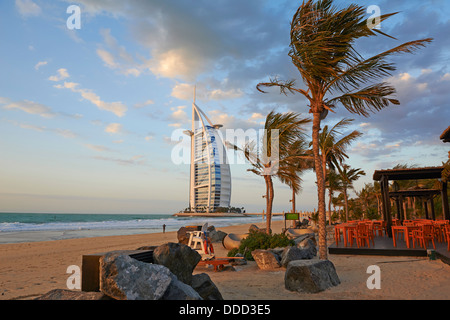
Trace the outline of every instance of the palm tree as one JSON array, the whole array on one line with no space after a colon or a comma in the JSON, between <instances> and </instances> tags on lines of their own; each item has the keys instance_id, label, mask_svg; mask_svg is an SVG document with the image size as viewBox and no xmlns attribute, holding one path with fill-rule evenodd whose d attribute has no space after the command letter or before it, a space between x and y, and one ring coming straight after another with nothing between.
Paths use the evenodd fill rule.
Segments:
<instances>
[{"instance_id":1,"label":"palm tree","mask_svg":"<svg viewBox=\"0 0 450 320\"><path fill-rule=\"evenodd\" d=\"M410 53L432 41L432 38L407 42L367 59L363 58L354 46L356 40L362 38L383 35L396 39L375 28L368 28L366 21L366 11L364 7L351 4L346 8L339 10L333 6L333 0L305 0L294 15L291 23L290 44L291 49L289 53L293 63L297 68L307 89L295 88L295 80L281 81L275 78L266 83L259 83L256 88L263 93L260 86L279 86L281 93L300 93L305 96L309 104L310 111L313 115L312 138L318 190L319 234L319 253L320 259L327 259L324 175L319 154L319 135L321 120L339 104L343 105L349 112L367 117L372 112L379 111L391 104L399 105L399 101L391 97L395 92L395 88L387 83L383 82L375 83L393 73L396 69L393 63L386 62L386 57L399 53ZM380 23L395 14L387 14L380 17Z\"/></svg>"},{"instance_id":2,"label":"palm tree","mask_svg":"<svg viewBox=\"0 0 450 320\"><path fill-rule=\"evenodd\" d=\"M338 167L342 184L342 191L344 196L345 204L346 216L346 220L347 222L349 218L348 203L348 197L347 190L349 189L353 189L353 182L359 179L360 176L365 175L365 172L359 168L355 169L345 164L343 165Z\"/></svg>"},{"instance_id":3,"label":"palm tree","mask_svg":"<svg viewBox=\"0 0 450 320\"><path fill-rule=\"evenodd\" d=\"M294 142L288 151L289 155L292 155L289 160L284 162L284 164L278 171L277 176L281 182L287 184L292 191L292 199L290 200L292 204L292 212L295 213L296 211L296 204L295 200L296 196L302 189L301 185L302 181L301 177L306 170L310 169L313 165L311 151L307 149L307 145L306 140L302 139ZM302 157L296 157L296 155L302 155Z\"/></svg>"},{"instance_id":4,"label":"palm tree","mask_svg":"<svg viewBox=\"0 0 450 320\"><path fill-rule=\"evenodd\" d=\"M309 119L303 119L297 114L292 112L286 113L276 113L273 111L267 115L264 127L264 135L262 139L262 147L258 148L257 141L251 141L245 144L243 148L229 144L233 148L242 152L253 168L247 170L264 177L266 188L266 222L266 232L271 233L271 220L274 195L273 181L272 176L285 178L286 180L290 174L291 181L296 181L296 173L288 170L290 164L299 159L308 157L305 152L300 146L306 144L305 139L305 126L312 121Z\"/></svg>"},{"instance_id":5,"label":"palm tree","mask_svg":"<svg viewBox=\"0 0 450 320\"><path fill-rule=\"evenodd\" d=\"M327 171L326 182L326 189L327 187L329 192L329 196L328 209L329 215L328 220L329 218L329 222L331 225L331 206L333 198L333 194L335 190L336 191L340 190L342 185L341 184L339 176L334 169L330 169Z\"/></svg>"},{"instance_id":6,"label":"palm tree","mask_svg":"<svg viewBox=\"0 0 450 320\"><path fill-rule=\"evenodd\" d=\"M319 135L319 146L323 171L326 179L326 174L327 168L333 168L337 162L342 163L348 156L346 153L346 148L356 139L362 135L362 133L356 130L353 131L347 135L345 135L338 140L338 134L343 134L339 131L343 128L347 127L355 119L348 119L344 118L329 129L328 125L325 125Z\"/></svg>"}]
</instances>

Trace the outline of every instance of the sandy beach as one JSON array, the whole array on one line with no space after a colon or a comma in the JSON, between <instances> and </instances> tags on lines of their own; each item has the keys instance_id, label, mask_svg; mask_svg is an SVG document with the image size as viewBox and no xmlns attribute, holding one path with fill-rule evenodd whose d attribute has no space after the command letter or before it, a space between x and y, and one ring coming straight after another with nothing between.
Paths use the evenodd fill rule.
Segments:
<instances>
[{"instance_id":1,"label":"sandy beach","mask_svg":"<svg viewBox=\"0 0 450 320\"><path fill-rule=\"evenodd\" d=\"M235 271L228 268L217 273L211 268L199 266L195 269L195 273L208 273L212 280L216 284L225 300L343 300L388 300L395 299L418 300L446 300L450 298L450 266L438 260L430 260L426 258L408 257L329 255L329 258L335 265L341 284L318 294L304 294L286 290L284 284L285 268L268 271L259 269L254 261L246 265L234 267ZM28 300L33 299L53 289L66 289L66 281L69 276L66 272L68 265L82 266L82 255L117 250L133 250L143 246L153 246L171 242L177 242L176 232L166 232L134 235L114 236L6 244L0 244L0 300ZM368 289L366 282L369 276L366 269L373 264L379 266L381 271L381 289ZM219 230L229 233L246 233L250 225L240 225L220 228ZM227 252L218 242L215 246L216 256L225 256ZM280 232L284 225L283 221L274 221L273 232ZM265 222L256 224L264 228Z\"/></svg>"}]
</instances>

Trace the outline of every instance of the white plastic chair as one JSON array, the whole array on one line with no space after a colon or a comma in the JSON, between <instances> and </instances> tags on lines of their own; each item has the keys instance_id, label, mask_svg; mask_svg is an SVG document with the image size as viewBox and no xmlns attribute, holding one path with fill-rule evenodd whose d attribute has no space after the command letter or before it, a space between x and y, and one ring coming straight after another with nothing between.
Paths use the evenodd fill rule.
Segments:
<instances>
[{"instance_id":1,"label":"white plastic chair","mask_svg":"<svg viewBox=\"0 0 450 320\"><path fill-rule=\"evenodd\" d=\"M188 246L195 250L199 250L201 249L205 254L206 252L205 243L205 240L203 236L206 231L207 233L208 223L205 223L202 227L201 231L196 231L190 232L190 236ZM197 248L200 243L200 249L197 249Z\"/></svg>"}]
</instances>

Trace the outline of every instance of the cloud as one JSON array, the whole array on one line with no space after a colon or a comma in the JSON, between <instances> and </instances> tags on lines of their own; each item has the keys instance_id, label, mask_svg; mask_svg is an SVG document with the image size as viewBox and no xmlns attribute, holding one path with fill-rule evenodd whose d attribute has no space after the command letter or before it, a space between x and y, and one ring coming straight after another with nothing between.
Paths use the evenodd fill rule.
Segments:
<instances>
[{"instance_id":1,"label":"cloud","mask_svg":"<svg viewBox=\"0 0 450 320\"><path fill-rule=\"evenodd\" d=\"M24 100L10 103L5 100L3 100L3 103L7 103L6 104L3 108L8 110L13 109L18 109L30 114L35 114L45 118L51 118L57 115L53 112L51 108L42 104L27 100ZM2 102L2 101L0 101L1 104Z\"/></svg>"},{"instance_id":2,"label":"cloud","mask_svg":"<svg viewBox=\"0 0 450 320\"><path fill-rule=\"evenodd\" d=\"M84 146L90 149L98 152L102 152L106 151L108 152L112 150L108 148L108 147L100 145L86 144L84 144Z\"/></svg>"},{"instance_id":3,"label":"cloud","mask_svg":"<svg viewBox=\"0 0 450 320\"><path fill-rule=\"evenodd\" d=\"M62 68L57 70L58 75L50 76L49 79L50 81L54 81L56 82L61 81L67 78L69 78L69 73L68 75L67 69Z\"/></svg>"},{"instance_id":4,"label":"cloud","mask_svg":"<svg viewBox=\"0 0 450 320\"><path fill-rule=\"evenodd\" d=\"M106 48L106 49L102 46L96 50L97 54L103 62L106 67L116 70L120 73L127 76L132 75L136 77L140 76L143 71L147 68L146 60L140 62L136 61L130 53L128 53L125 47L118 44L117 40L111 35L110 29L102 29L100 32L103 38Z\"/></svg>"},{"instance_id":5,"label":"cloud","mask_svg":"<svg viewBox=\"0 0 450 320\"><path fill-rule=\"evenodd\" d=\"M123 130L123 126L121 124L117 123L112 123L108 125L107 125L105 129L105 132L115 134L121 133Z\"/></svg>"},{"instance_id":6,"label":"cloud","mask_svg":"<svg viewBox=\"0 0 450 320\"><path fill-rule=\"evenodd\" d=\"M142 155L135 155L130 158L126 159L121 158L109 157L99 156L95 156L94 159L112 162L116 163L116 164L128 166L131 165L147 165L147 163L144 156Z\"/></svg>"},{"instance_id":7,"label":"cloud","mask_svg":"<svg viewBox=\"0 0 450 320\"><path fill-rule=\"evenodd\" d=\"M24 17L35 16L39 15L42 11L40 7L35 3L31 0L15 0L15 5L20 14Z\"/></svg>"},{"instance_id":8,"label":"cloud","mask_svg":"<svg viewBox=\"0 0 450 320\"><path fill-rule=\"evenodd\" d=\"M196 88L196 98L200 99L204 101L222 100L235 99L244 96L244 92L240 89L231 88L227 90L222 89L218 88L219 89L208 88L204 83L195 86ZM171 96L181 100L193 100L194 90L194 85L189 84L185 83L178 83L172 88ZM212 84L216 87L220 87L222 85L218 83L216 84Z\"/></svg>"},{"instance_id":9,"label":"cloud","mask_svg":"<svg viewBox=\"0 0 450 320\"><path fill-rule=\"evenodd\" d=\"M34 70L37 70L41 67L46 65L49 63L46 61L41 61L37 63L34 68L36 69Z\"/></svg>"},{"instance_id":10,"label":"cloud","mask_svg":"<svg viewBox=\"0 0 450 320\"><path fill-rule=\"evenodd\" d=\"M19 127L25 129L27 129L39 132L46 132L55 133L65 138L76 138L78 135L71 130L67 129L55 128L48 128L44 126L38 126L33 124L21 123L13 121L9 121Z\"/></svg>"},{"instance_id":11,"label":"cloud","mask_svg":"<svg viewBox=\"0 0 450 320\"><path fill-rule=\"evenodd\" d=\"M150 99L144 102L138 103L137 103L133 106L136 108L142 108L146 106L154 104L154 101Z\"/></svg>"},{"instance_id":12,"label":"cloud","mask_svg":"<svg viewBox=\"0 0 450 320\"><path fill-rule=\"evenodd\" d=\"M79 88L79 83L69 82L64 82L64 84L58 84L54 86L55 88L62 89L64 88L80 94L82 98L90 102L102 110L108 111L113 113L119 117L123 117L127 111L127 107L121 102L108 102L102 101L100 97L91 90L89 89Z\"/></svg>"}]
</instances>

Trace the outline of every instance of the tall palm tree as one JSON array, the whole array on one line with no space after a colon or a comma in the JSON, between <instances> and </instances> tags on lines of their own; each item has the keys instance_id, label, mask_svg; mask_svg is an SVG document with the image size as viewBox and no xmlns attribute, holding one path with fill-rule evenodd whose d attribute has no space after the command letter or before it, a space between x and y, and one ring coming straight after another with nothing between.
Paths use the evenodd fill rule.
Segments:
<instances>
[{"instance_id":1,"label":"tall palm tree","mask_svg":"<svg viewBox=\"0 0 450 320\"><path fill-rule=\"evenodd\" d=\"M345 204L346 216L346 220L347 222L349 218L348 201L348 195L347 190L349 189L353 189L353 182L354 182L360 178L358 177L365 175L365 172L359 168L352 168L346 164L342 164L344 165L338 167L339 172L342 184L342 191L344 196Z\"/></svg>"},{"instance_id":2,"label":"tall palm tree","mask_svg":"<svg viewBox=\"0 0 450 320\"><path fill-rule=\"evenodd\" d=\"M300 93L305 96L309 104L310 111L313 115L312 137L318 190L319 236L319 259L327 259L324 174L319 156L319 135L321 120L339 104L343 105L349 112L367 117L372 112L379 111L391 104L399 105L399 101L391 97L395 92L395 88L382 80L396 70L394 64L386 62L386 58L396 53L410 53L432 41L431 38L407 42L367 59L357 52L354 43L360 38L384 35L396 39L375 28L369 28L366 22L366 11L364 7L352 4L345 8L340 10L333 6L333 0L305 0L294 15L291 23L290 44L291 49L289 53L293 63L297 68L307 89L295 88L295 80L282 81L278 79L273 79L266 83L259 83L256 88L262 92L261 86L279 86L281 93ZM395 14L380 15L380 23Z\"/></svg>"},{"instance_id":3,"label":"tall palm tree","mask_svg":"<svg viewBox=\"0 0 450 320\"><path fill-rule=\"evenodd\" d=\"M266 188L266 232L271 233L271 226L272 208L274 196L273 180L272 177L282 177L287 180L289 175L292 180L297 182L293 176L297 174L288 170L290 164L299 159L307 157L306 152L300 147L306 144L305 136L306 127L312 120L300 118L299 114L291 112L287 113L277 113L273 111L267 115L264 127L264 134L260 145L255 141L251 141L245 144L243 148L229 144L230 147L243 152L246 158L253 167L247 170L264 177Z\"/></svg>"}]
</instances>

